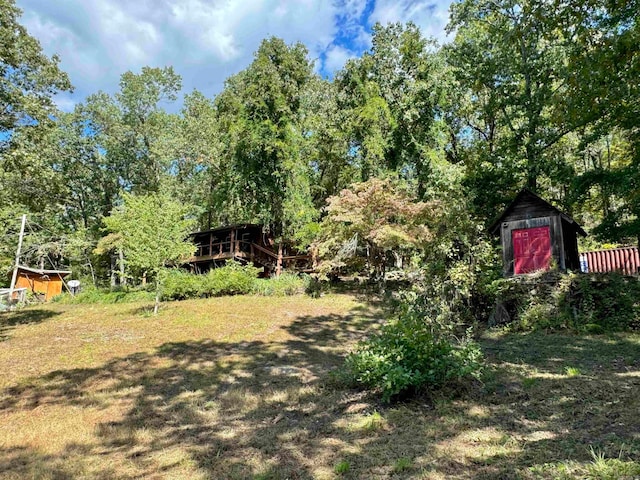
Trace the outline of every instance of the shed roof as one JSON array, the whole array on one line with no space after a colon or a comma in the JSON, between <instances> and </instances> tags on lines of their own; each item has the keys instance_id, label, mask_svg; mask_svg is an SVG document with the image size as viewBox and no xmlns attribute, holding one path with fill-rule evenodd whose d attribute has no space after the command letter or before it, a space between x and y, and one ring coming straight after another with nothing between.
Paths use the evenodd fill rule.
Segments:
<instances>
[{"instance_id":1,"label":"shed roof","mask_svg":"<svg viewBox=\"0 0 640 480\"><path fill-rule=\"evenodd\" d=\"M531 191L525 188L521 191L505 210L497 220L495 220L489 228L490 233L497 235L503 220L509 216L519 204L526 201L531 202L548 209L561 217L571 225L573 226L578 233L585 237L588 235L585 231L574 219L557 208Z\"/></svg>"},{"instance_id":2,"label":"shed roof","mask_svg":"<svg viewBox=\"0 0 640 480\"><path fill-rule=\"evenodd\" d=\"M20 270L41 275L59 275L61 278L72 273L71 271L61 270L36 269L21 265L18 265L18 270Z\"/></svg>"}]
</instances>

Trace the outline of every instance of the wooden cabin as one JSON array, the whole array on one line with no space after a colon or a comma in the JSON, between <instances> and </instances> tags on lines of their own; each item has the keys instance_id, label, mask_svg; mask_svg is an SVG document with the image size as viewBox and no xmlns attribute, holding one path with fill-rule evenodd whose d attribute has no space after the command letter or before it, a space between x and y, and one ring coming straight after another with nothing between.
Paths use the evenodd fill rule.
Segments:
<instances>
[{"instance_id":1,"label":"wooden cabin","mask_svg":"<svg viewBox=\"0 0 640 480\"><path fill-rule=\"evenodd\" d=\"M24 266L17 266L17 273L15 289L25 288L32 292L45 301L49 301L54 297L62 293L64 284L64 277L72 273L71 271L35 269Z\"/></svg>"},{"instance_id":2,"label":"wooden cabin","mask_svg":"<svg viewBox=\"0 0 640 480\"><path fill-rule=\"evenodd\" d=\"M197 248L195 254L186 261L194 273L204 273L215 267L223 265L227 260L235 260L245 263L251 262L258 267L262 267L266 276L287 269L302 271L308 267L310 256L296 251L289 246L285 245L280 249L275 247L275 241L270 234L264 233L261 226L252 224L238 224L194 233L190 235Z\"/></svg>"},{"instance_id":3,"label":"wooden cabin","mask_svg":"<svg viewBox=\"0 0 640 480\"><path fill-rule=\"evenodd\" d=\"M586 236L584 229L570 217L531 191L524 189L517 196L490 228L491 233L500 237L502 247L503 269L505 276L521 275L542 270L549 270L554 263L561 270L580 270L580 260L577 241L577 235Z\"/></svg>"}]
</instances>

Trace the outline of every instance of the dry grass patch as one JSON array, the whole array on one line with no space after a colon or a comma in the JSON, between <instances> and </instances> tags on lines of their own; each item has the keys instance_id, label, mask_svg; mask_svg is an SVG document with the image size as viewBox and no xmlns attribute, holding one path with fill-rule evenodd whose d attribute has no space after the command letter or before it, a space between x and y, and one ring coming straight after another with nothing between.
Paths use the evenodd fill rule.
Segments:
<instances>
[{"instance_id":1,"label":"dry grass patch","mask_svg":"<svg viewBox=\"0 0 640 480\"><path fill-rule=\"evenodd\" d=\"M481 341L488 358L488 375L483 384L455 394L445 392L395 405L385 405L365 392L355 392L335 383L328 371L339 367L350 346L378 324L384 314L378 305L349 295L328 295L318 300L304 297L234 297L169 303L156 319L139 314L142 305L76 306L53 305L0 316L0 478L208 478L241 479L371 478L470 479L607 478L608 473L626 475L640 465L640 418L640 337L634 334L611 337L580 337L556 335L488 335Z\"/></svg>"}]
</instances>

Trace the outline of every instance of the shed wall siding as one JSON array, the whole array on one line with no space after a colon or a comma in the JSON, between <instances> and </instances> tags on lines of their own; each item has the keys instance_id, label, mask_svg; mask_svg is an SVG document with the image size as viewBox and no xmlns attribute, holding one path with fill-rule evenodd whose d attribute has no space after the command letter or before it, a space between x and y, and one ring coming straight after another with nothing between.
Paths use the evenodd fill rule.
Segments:
<instances>
[{"instance_id":1,"label":"shed wall siding","mask_svg":"<svg viewBox=\"0 0 640 480\"><path fill-rule=\"evenodd\" d=\"M512 206L512 207L505 217L502 219L502 223L507 222L530 219L535 219L543 217L557 216L557 211L544 204L538 200L532 197L527 197L520 202Z\"/></svg>"}]
</instances>

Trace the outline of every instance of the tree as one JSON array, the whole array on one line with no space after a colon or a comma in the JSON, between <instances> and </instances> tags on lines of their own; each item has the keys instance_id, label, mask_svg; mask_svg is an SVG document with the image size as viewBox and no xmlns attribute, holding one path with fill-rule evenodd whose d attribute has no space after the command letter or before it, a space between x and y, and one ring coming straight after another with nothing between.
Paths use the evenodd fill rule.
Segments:
<instances>
[{"instance_id":1,"label":"tree","mask_svg":"<svg viewBox=\"0 0 640 480\"><path fill-rule=\"evenodd\" d=\"M343 96L336 83L315 77L310 82L304 92L302 100L302 129L304 140L302 147L302 155L310 163L311 191L315 207L319 210L324 206L327 197L335 195L352 183L355 178L360 178L358 167L351 160L349 143L349 131L344 125L348 125L348 113L340 107L338 97Z\"/></svg>"},{"instance_id":2,"label":"tree","mask_svg":"<svg viewBox=\"0 0 640 480\"><path fill-rule=\"evenodd\" d=\"M0 0L0 140L0 152L9 148L15 129L34 128L49 123L58 111L51 97L58 92L71 90L71 85L66 74L59 69L57 55L50 58L43 54L39 42L28 34L24 26L17 23L21 12L15 5L14 0Z\"/></svg>"},{"instance_id":3,"label":"tree","mask_svg":"<svg viewBox=\"0 0 640 480\"><path fill-rule=\"evenodd\" d=\"M57 197L61 180L48 164L46 136L58 112L52 97L58 92L71 90L71 85L66 74L59 69L57 55L50 58L43 54L40 44L18 21L21 13L13 0L0 0L0 199L0 210L18 215L27 212L41 212L48 208L48 214L56 213L43 200L49 195ZM5 238L6 245L11 245L12 241Z\"/></svg>"},{"instance_id":4,"label":"tree","mask_svg":"<svg viewBox=\"0 0 640 480\"><path fill-rule=\"evenodd\" d=\"M120 91L114 95L121 112L121 120L125 128L124 135L120 138L121 146L120 153L129 170L132 189L141 192L151 192L158 191L164 174L171 166L172 154L175 147L173 143L176 117L165 112L160 106L163 102L176 100L181 87L181 77L175 73L172 67L159 68L143 67L140 74L126 72L121 76Z\"/></svg>"},{"instance_id":5,"label":"tree","mask_svg":"<svg viewBox=\"0 0 640 480\"><path fill-rule=\"evenodd\" d=\"M640 246L640 101L640 25L638 14L640 7L638 0L621 1L591 0L580 1L572 0L561 5L553 21L561 28L573 31L569 61L572 73L567 82L569 88L562 105L564 111L590 125L580 145L581 158L587 165L575 182L575 198L583 203L595 195L601 199L603 213L595 232L604 240L626 243L634 239Z\"/></svg>"},{"instance_id":6,"label":"tree","mask_svg":"<svg viewBox=\"0 0 640 480\"><path fill-rule=\"evenodd\" d=\"M127 263L131 268L138 269L148 275L155 277L156 289L156 299L153 313L157 315L162 285L162 270L167 267L194 253L195 247L186 237L193 229L194 221L187 216L190 209L183 204L172 199L167 194L154 193L140 196L129 194L123 195L123 204L104 220L107 229L120 236Z\"/></svg>"},{"instance_id":7,"label":"tree","mask_svg":"<svg viewBox=\"0 0 640 480\"><path fill-rule=\"evenodd\" d=\"M203 210L198 225L206 230L218 225L226 223L226 213L217 207L224 202L225 163L222 157L223 147L217 114L214 100L207 98L198 90L184 96L184 106L175 133L177 137L173 174L171 178L170 187L177 197L190 204L197 205Z\"/></svg>"},{"instance_id":8,"label":"tree","mask_svg":"<svg viewBox=\"0 0 640 480\"><path fill-rule=\"evenodd\" d=\"M361 179L365 181L372 176L379 176L390 172L415 181L419 199L424 193L429 179L431 155L439 146L438 120L446 84L441 77L445 72L442 58L435 52L436 42L424 38L416 25L410 23L406 25L392 24L385 26L377 24L373 27L372 48L361 57L350 61L336 79L340 93L339 104L347 121L346 128L350 135L352 162L358 165Z\"/></svg>"},{"instance_id":9,"label":"tree","mask_svg":"<svg viewBox=\"0 0 640 480\"><path fill-rule=\"evenodd\" d=\"M365 182L354 184L337 195L327 199L326 214L320 225L320 233L314 247L319 258L325 260L321 270L328 270L342 266L344 258L340 258L342 246L355 237L360 244L359 255L364 256L369 264L371 277L377 280L383 280L386 264L392 254L402 255L425 246L432 238L432 227L440 209L440 202L417 202L414 197L388 179L373 178Z\"/></svg>"},{"instance_id":10,"label":"tree","mask_svg":"<svg viewBox=\"0 0 640 480\"><path fill-rule=\"evenodd\" d=\"M220 187L224 194L220 199L220 209L229 212L229 221L254 221L273 232L281 249L284 238L293 239L316 215L311 196L309 164L302 155L301 147L305 140L301 126L301 106L303 93L312 76L312 65L307 56L307 50L301 43L289 47L282 39L271 38L262 42L251 65L245 70L228 80L224 90L216 100L223 140L227 146L223 154L225 173L221 176L225 179Z\"/></svg>"},{"instance_id":11,"label":"tree","mask_svg":"<svg viewBox=\"0 0 640 480\"><path fill-rule=\"evenodd\" d=\"M468 183L477 194L479 210L495 215L506 199L522 187L560 191L572 173L561 145L562 140L570 133L582 128L589 120L564 114L563 100L569 89L568 56L572 33L545 19L555 15L554 4L537 0L465 0L453 4L449 29L456 31L455 41L444 50L460 87L455 96L463 101L454 101L458 123L458 142L470 144L472 154L465 157L468 168Z\"/></svg>"}]
</instances>

